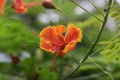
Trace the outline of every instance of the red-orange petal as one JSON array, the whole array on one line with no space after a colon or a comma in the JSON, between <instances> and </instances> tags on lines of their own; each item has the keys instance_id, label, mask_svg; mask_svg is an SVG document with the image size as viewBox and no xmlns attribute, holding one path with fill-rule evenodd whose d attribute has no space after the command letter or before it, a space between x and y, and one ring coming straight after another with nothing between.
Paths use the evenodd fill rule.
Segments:
<instances>
[{"instance_id":1,"label":"red-orange petal","mask_svg":"<svg viewBox=\"0 0 120 80\"><path fill-rule=\"evenodd\" d=\"M67 53L71 51L76 47L76 43L69 43L65 46L64 50L59 52L59 55L62 57Z\"/></svg>"},{"instance_id":2,"label":"red-orange petal","mask_svg":"<svg viewBox=\"0 0 120 80\"><path fill-rule=\"evenodd\" d=\"M60 45L61 47L61 42L58 37L57 34L55 27L48 26L48 27L43 29L40 34L40 38L41 38L47 41L51 42L51 44L59 47Z\"/></svg>"},{"instance_id":3,"label":"red-orange petal","mask_svg":"<svg viewBox=\"0 0 120 80\"><path fill-rule=\"evenodd\" d=\"M51 44L51 42L41 39L40 40L40 48L41 48L46 51L53 53L57 51L57 47Z\"/></svg>"},{"instance_id":4,"label":"red-orange petal","mask_svg":"<svg viewBox=\"0 0 120 80\"><path fill-rule=\"evenodd\" d=\"M0 3L0 14L4 14L4 13L3 9L6 3L6 0L1 0Z\"/></svg>"},{"instance_id":5,"label":"red-orange petal","mask_svg":"<svg viewBox=\"0 0 120 80\"><path fill-rule=\"evenodd\" d=\"M40 42L40 45L43 45L44 44L46 46L39 46L42 48L47 51L52 52L56 52L60 49L63 42L61 41L62 40L65 40L63 39L62 38L61 36L61 40L60 40L59 36L60 34L59 33L61 32L58 33L56 29L58 27L54 27L48 26L48 27L43 29L40 34L40 40L42 40L42 42ZM61 31L63 31L62 29ZM59 28L60 30L60 27ZM43 42L44 42L45 43L43 43Z\"/></svg>"},{"instance_id":6,"label":"red-orange petal","mask_svg":"<svg viewBox=\"0 0 120 80\"><path fill-rule=\"evenodd\" d=\"M80 42L82 38L82 31L80 29L73 25L68 25L68 31L65 36L65 38L62 33L65 31L65 27L62 25L58 25L60 26L53 26L55 27L48 26L48 27L43 29L40 34L40 41L41 39L40 47L45 50L53 53L56 52L58 52L60 56L63 56L67 53L73 50L76 46L77 42Z\"/></svg>"},{"instance_id":7,"label":"red-orange petal","mask_svg":"<svg viewBox=\"0 0 120 80\"><path fill-rule=\"evenodd\" d=\"M59 25L55 27L56 31L57 31L58 35L63 36L62 33L65 32L65 26L63 25Z\"/></svg>"},{"instance_id":8,"label":"red-orange petal","mask_svg":"<svg viewBox=\"0 0 120 80\"><path fill-rule=\"evenodd\" d=\"M68 31L65 36L65 42L67 43L72 42L76 43L77 42L81 42L82 36L82 30L77 27L77 26L71 24L69 25L68 26Z\"/></svg>"},{"instance_id":9,"label":"red-orange petal","mask_svg":"<svg viewBox=\"0 0 120 80\"><path fill-rule=\"evenodd\" d=\"M82 32L77 26L70 24L72 25L68 25L68 31L65 36L65 44L66 44L64 49L58 54L61 56L63 56L67 53L73 50L76 46L77 42L80 42L82 38Z\"/></svg>"},{"instance_id":10,"label":"red-orange petal","mask_svg":"<svg viewBox=\"0 0 120 80\"><path fill-rule=\"evenodd\" d=\"M64 33L66 29L65 29L64 25L57 25L59 26L55 27L57 35L57 36L61 42L62 43L64 43L64 40L63 31Z\"/></svg>"},{"instance_id":11,"label":"red-orange petal","mask_svg":"<svg viewBox=\"0 0 120 80\"><path fill-rule=\"evenodd\" d=\"M23 0L13 0L13 9L14 9L16 13L21 14L23 14L27 12L27 6L26 8L25 4Z\"/></svg>"}]
</instances>

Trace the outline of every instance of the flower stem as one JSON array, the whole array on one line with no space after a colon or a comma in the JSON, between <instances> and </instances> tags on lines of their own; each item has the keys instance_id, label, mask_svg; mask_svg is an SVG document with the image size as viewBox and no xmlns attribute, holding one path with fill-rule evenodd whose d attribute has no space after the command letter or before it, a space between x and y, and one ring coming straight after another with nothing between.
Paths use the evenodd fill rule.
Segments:
<instances>
[{"instance_id":1,"label":"flower stem","mask_svg":"<svg viewBox=\"0 0 120 80\"><path fill-rule=\"evenodd\" d=\"M72 51L71 54L78 64L80 64L80 61L73 53Z\"/></svg>"},{"instance_id":2,"label":"flower stem","mask_svg":"<svg viewBox=\"0 0 120 80\"><path fill-rule=\"evenodd\" d=\"M56 61L58 54L59 53L55 53L55 55L52 61L51 68L50 66L50 71L56 70Z\"/></svg>"},{"instance_id":3,"label":"flower stem","mask_svg":"<svg viewBox=\"0 0 120 80\"><path fill-rule=\"evenodd\" d=\"M90 56L89 59L91 59L95 65L97 67L105 74L109 76L111 80L114 80L113 77L111 73L105 70L98 64L96 63L98 62L94 61Z\"/></svg>"},{"instance_id":4,"label":"flower stem","mask_svg":"<svg viewBox=\"0 0 120 80\"><path fill-rule=\"evenodd\" d=\"M31 49L32 55L31 59L32 57L32 62L30 67L30 71L29 72L26 80L30 80L31 79L31 75L34 71L35 63L36 65L35 58L35 53L34 55L35 50L33 49Z\"/></svg>"},{"instance_id":5,"label":"flower stem","mask_svg":"<svg viewBox=\"0 0 120 80\"><path fill-rule=\"evenodd\" d=\"M105 27L105 25L107 21L110 10L110 7L108 7L108 10L104 18L104 21L101 28L100 29L94 42L91 46L87 54L82 60L78 66L77 65L76 70L75 68L73 72L72 72L63 79L64 80L65 80L73 75L80 67L87 59L89 56L90 55L91 55L93 50L97 43L100 37L104 27ZM109 0L109 6L111 6L112 2L112 0ZM72 0L72 1L73 1L74 0Z\"/></svg>"},{"instance_id":6,"label":"flower stem","mask_svg":"<svg viewBox=\"0 0 120 80\"><path fill-rule=\"evenodd\" d=\"M110 40L106 46L103 46L93 52L90 56L96 55L95 54L103 49L107 48L108 47L115 42L113 41L120 36L120 32L117 33L119 34L117 34Z\"/></svg>"},{"instance_id":7,"label":"flower stem","mask_svg":"<svg viewBox=\"0 0 120 80\"><path fill-rule=\"evenodd\" d=\"M98 20L98 21L103 22L103 21L94 15L84 8L79 4L73 0L71 0L73 3L81 8L87 13Z\"/></svg>"},{"instance_id":8,"label":"flower stem","mask_svg":"<svg viewBox=\"0 0 120 80\"><path fill-rule=\"evenodd\" d=\"M56 10L57 10L63 14L67 19L74 23L75 23L68 15L63 12L65 11L63 11L59 8L56 6L55 5Z\"/></svg>"}]
</instances>

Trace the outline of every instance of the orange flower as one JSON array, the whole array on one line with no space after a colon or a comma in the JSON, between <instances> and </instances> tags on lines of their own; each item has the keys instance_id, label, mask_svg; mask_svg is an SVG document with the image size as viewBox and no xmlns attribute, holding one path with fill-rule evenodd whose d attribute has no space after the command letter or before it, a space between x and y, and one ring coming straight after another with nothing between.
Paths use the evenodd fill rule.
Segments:
<instances>
[{"instance_id":1,"label":"orange flower","mask_svg":"<svg viewBox=\"0 0 120 80\"><path fill-rule=\"evenodd\" d=\"M6 3L6 0L1 0L0 3L0 14L4 14L4 13L3 9Z\"/></svg>"},{"instance_id":2,"label":"orange flower","mask_svg":"<svg viewBox=\"0 0 120 80\"><path fill-rule=\"evenodd\" d=\"M68 30L66 34L65 35L64 37L63 32L65 32L66 29L65 28L63 25L59 25L57 26L53 26L55 27L48 26L48 27L43 29L40 34L40 42L41 40L40 44L40 48L44 49L46 51L52 52L54 55L54 53L58 53L59 55L59 56L63 57L64 55L72 50L76 47L76 43L79 42L81 42L82 36L82 31L74 25L68 25Z\"/></svg>"},{"instance_id":3,"label":"orange flower","mask_svg":"<svg viewBox=\"0 0 120 80\"><path fill-rule=\"evenodd\" d=\"M66 30L64 26L63 25L59 25L57 26L52 26L54 27L48 26L48 27L43 29L40 34L40 42L41 40L40 44L40 48L45 49L43 50L48 51L54 54L55 53L56 53L55 57L53 59L52 64L50 70L52 70L56 68L56 59L58 55L62 57L67 53L74 49L77 43L77 42L81 42L82 36L82 31L78 28L76 27L78 26L72 25L68 25L68 30L66 34L65 35L64 37L63 32L67 31Z\"/></svg>"},{"instance_id":4,"label":"orange flower","mask_svg":"<svg viewBox=\"0 0 120 80\"><path fill-rule=\"evenodd\" d=\"M13 0L13 5L12 6L15 10L15 12L19 14L23 14L27 12L28 8L33 7L39 4L39 2L35 2L27 4L25 4L23 0Z\"/></svg>"}]
</instances>

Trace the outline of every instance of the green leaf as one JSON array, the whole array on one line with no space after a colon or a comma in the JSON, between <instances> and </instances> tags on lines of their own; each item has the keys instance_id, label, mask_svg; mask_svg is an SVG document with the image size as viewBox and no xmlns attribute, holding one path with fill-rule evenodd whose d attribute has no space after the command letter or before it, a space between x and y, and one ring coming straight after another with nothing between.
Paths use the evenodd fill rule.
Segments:
<instances>
[{"instance_id":1,"label":"green leaf","mask_svg":"<svg viewBox=\"0 0 120 80\"><path fill-rule=\"evenodd\" d=\"M0 17L0 51L8 52L10 51L17 52L21 50L22 50L22 46L25 45L27 49L28 48L29 48L39 43L39 37L37 37L34 35L33 34L29 28L26 28L29 26L24 25L22 22L22 21L14 19L4 17Z\"/></svg>"},{"instance_id":2,"label":"green leaf","mask_svg":"<svg viewBox=\"0 0 120 80\"><path fill-rule=\"evenodd\" d=\"M120 5L116 2L115 1L111 7L110 14L111 17L115 19L116 20L114 21L119 23L120 21ZM120 23L119 25L118 23L118 28L120 25Z\"/></svg>"},{"instance_id":3,"label":"green leaf","mask_svg":"<svg viewBox=\"0 0 120 80\"><path fill-rule=\"evenodd\" d=\"M120 62L120 56L119 58L120 54L120 37L118 37L118 38L109 43L106 47L105 46L103 50L101 50L100 54L103 55L103 56L111 61L113 61Z\"/></svg>"}]
</instances>

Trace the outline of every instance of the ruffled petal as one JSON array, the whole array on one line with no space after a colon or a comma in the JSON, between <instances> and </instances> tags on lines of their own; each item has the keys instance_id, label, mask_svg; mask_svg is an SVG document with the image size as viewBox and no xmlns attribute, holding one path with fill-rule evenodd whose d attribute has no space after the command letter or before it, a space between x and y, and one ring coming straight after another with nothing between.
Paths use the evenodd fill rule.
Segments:
<instances>
[{"instance_id":1,"label":"ruffled petal","mask_svg":"<svg viewBox=\"0 0 120 80\"><path fill-rule=\"evenodd\" d=\"M74 42L74 43L81 42L82 36L82 31L76 26L71 24L69 25L68 26L68 31L65 36L65 43Z\"/></svg>"},{"instance_id":2,"label":"ruffled petal","mask_svg":"<svg viewBox=\"0 0 120 80\"><path fill-rule=\"evenodd\" d=\"M67 53L73 50L75 47L78 41L79 42L80 42L82 38L82 31L80 29L73 25L68 25L68 31L65 36L64 38L63 33L65 31L65 27L62 25L58 25L60 26L53 26L55 27L48 26L48 27L43 29L40 34L40 38L41 42L40 47L45 50L53 53L56 52L58 52L61 57L62 57Z\"/></svg>"},{"instance_id":3,"label":"ruffled petal","mask_svg":"<svg viewBox=\"0 0 120 80\"><path fill-rule=\"evenodd\" d=\"M16 13L22 14L27 12L27 6L26 8L25 4L23 0L13 0L13 9L14 9Z\"/></svg>"},{"instance_id":4,"label":"ruffled petal","mask_svg":"<svg viewBox=\"0 0 120 80\"><path fill-rule=\"evenodd\" d=\"M41 48L46 51L53 53L57 51L57 47L51 44L51 42L43 40L44 39L40 39L40 48Z\"/></svg>"},{"instance_id":5,"label":"ruffled petal","mask_svg":"<svg viewBox=\"0 0 120 80\"><path fill-rule=\"evenodd\" d=\"M66 53L67 53L71 51L76 47L76 43L69 43L65 46L64 50L60 51L59 54L62 58Z\"/></svg>"},{"instance_id":6,"label":"ruffled petal","mask_svg":"<svg viewBox=\"0 0 120 80\"><path fill-rule=\"evenodd\" d=\"M40 38L42 38L44 40L48 41L53 45L60 47L61 46L61 42L58 37L57 35L58 35L55 29L55 27L48 26L48 27L43 29L40 34Z\"/></svg>"},{"instance_id":7,"label":"ruffled petal","mask_svg":"<svg viewBox=\"0 0 120 80\"><path fill-rule=\"evenodd\" d=\"M56 52L60 50L62 45L64 44L64 38L62 34L65 30L64 26L62 26L58 25L60 26L56 26L54 27L48 26L48 27L43 29L40 34L40 41L41 39L40 47L47 51L52 52Z\"/></svg>"},{"instance_id":8,"label":"ruffled petal","mask_svg":"<svg viewBox=\"0 0 120 80\"><path fill-rule=\"evenodd\" d=\"M80 29L73 25L68 25L68 31L65 36L65 46L63 50L59 51L59 55L62 57L67 53L73 50L76 46L77 42L81 42L82 36L82 31Z\"/></svg>"},{"instance_id":9,"label":"ruffled petal","mask_svg":"<svg viewBox=\"0 0 120 80\"><path fill-rule=\"evenodd\" d=\"M65 29L64 25L59 25L56 27L55 28L57 32L60 36L64 36L62 35L64 31L65 33Z\"/></svg>"},{"instance_id":10,"label":"ruffled petal","mask_svg":"<svg viewBox=\"0 0 120 80\"><path fill-rule=\"evenodd\" d=\"M64 25L57 25L59 26L55 27L58 39L62 42L60 43L64 43L64 40L63 31L64 33L66 29L65 29Z\"/></svg>"}]
</instances>

